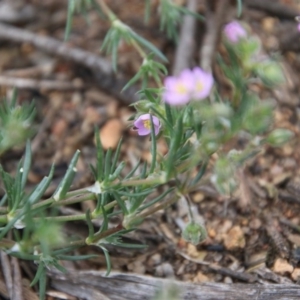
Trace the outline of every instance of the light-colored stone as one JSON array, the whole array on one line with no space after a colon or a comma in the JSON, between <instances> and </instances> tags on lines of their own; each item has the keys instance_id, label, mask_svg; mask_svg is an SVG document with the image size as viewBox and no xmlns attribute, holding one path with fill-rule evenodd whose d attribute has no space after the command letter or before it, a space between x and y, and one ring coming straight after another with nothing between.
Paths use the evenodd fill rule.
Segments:
<instances>
[{"instance_id":1,"label":"light-colored stone","mask_svg":"<svg viewBox=\"0 0 300 300\"><path fill-rule=\"evenodd\" d=\"M149 266L152 266L160 264L162 260L162 258L161 254L157 253L153 255L149 258L148 263Z\"/></svg>"},{"instance_id":2,"label":"light-colored stone","mask_svg":"<svg viewBox=\"0 0 300 300\"><path fill-rule=\"evenodd\" d=\"M196 246L190 243L188 243L187 248L187 252L188 256L193 257L191 258L196 258L198 256L198 252Z\"/></svg>"},{"instance_id":3,"label":"light-colored stone","mask_svg":"<svg viewBox=\"0 0 300 300\"><path fill-rule=\"evenodd\" d=\"M119 119L115 118L116 119L111 119L105 123L105 125L101 128L100 133L100 137L102 145L105 150L109 148L111 148L115 149L121 137L122 133L123 125L121 121Z\"/></svg>"},{"instance_id":4,"label":"light-colored stone","mask_svg":"<svg viewBox=\"0 0 300 300\"><path fill-rule=\"evenodd\" d=\"M227 234L224 235L224 244L227 250L232 250L245 247L245 239L243 231L240 226L234 226L229 230Z\"/></svg>"},{"instance_id":5,"label":"light-colored stone","mask_svg":"<svg viewBox=\"0 0 300 300\"><path fill-rule=\"evenodd\" d=\"M233 282L232 278L227 276L224 278L224 283L228 284L232 284Z\"/></svg>"},{"instance_id":6,"label":"light-colored stone","mask_svg":"<svg viewBox=\"0 0 300 300\"><path fill-rule=\"evenodd\" d=\"M132 262L127 265L128 270L133 272L136 273L140 274L144 274L146 270L144 262L139 260L135 260L137 261Z\"/></svg>"},{"instance_id":7,"label":"light-colored stone","mask_svg":"<svg viewBox=\"0 0 300 300\"><path fill-rule=\"evenodd\" d=\"M230 220L224 220L224 223L223 221L220 225L219 223L218 229L218 233L225 233L231 229L233 224L232 225L232 221Z\"/></svg>"},{"instance_id":8,"label":"light-colored stone","mask_svg":"<svg viewBox=\"0 0 300 300\"><path fill-rule=\"evenodd\" d=\"M193 280L193 282L197 283L201 283L208 282L210 281L209 277L208 277L202 273L200 272L198 272L196 277Z\"/></svg>"},{"instance_id":9,"label":"light-colored stone","mask_svg":"<svg viewBox=\"0 0 300 300\"><path fill-rule=\"evenodd\" d=\"M294 269L292 265L287 262L287 260L279 258L275 261L273 268L273 271L278 274L283 274L287 273L291 274L292 273Z\"/></svg>"},{"instance_id":10,"label":"light-colored stone","mask_svg":"<svg viewBox=\"0 0 300 300\"><path fill-rule=\"evenodd\" d=\"M192 200L196 203L202 202L205 198L205 195L203 193L199 192L195 193L192 197Z\"/></svg>"},{"instance_id":11,"label":"light-colored stone","mask_svg":"<svg viewBox=\"0 0 300 300\"><path fill-rule=\"evenodd\" d=\"M249 226L251 229L255 229L256 230L260 228L262 224L261 220L257 218L254 219L249 222Z\"/></svg>"},{"instance_id":12,"label":"light-colored stone","mask_svg":"<svg viewBox=\"0 0 300 300\"><path fill-rule=\"evenodd\" d=\"M165 277L170 278L174 277L174 271L173 266L169 263L165 262L167 263L160 264L162 265L157 266L155 273L156 276L161 277Z\"/></svg>"}]
</instances>

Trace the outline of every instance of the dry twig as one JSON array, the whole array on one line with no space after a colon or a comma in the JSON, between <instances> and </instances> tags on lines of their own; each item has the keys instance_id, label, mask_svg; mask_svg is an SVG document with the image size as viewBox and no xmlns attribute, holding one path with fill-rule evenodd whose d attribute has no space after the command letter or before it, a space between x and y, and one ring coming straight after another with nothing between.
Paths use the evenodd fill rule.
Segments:
<instances>
[{"instance_id":1,"label":"dry twig","mask_svg":"<svg viewBox=\"0 0 300 300\"><path fill-rule=\"evenodd\" d=\"M190 66L191 62L194 52L195 43L194 39L196 26L197 21L195 17L191 15L185 15L183 18L183 22L181 28L180 37L178 43L177 49L176 49L174 65L173 70L173 75L177 75L184 69ZM194 13L196 12L197 4L197 0L189 0L187 6L188 10Z\"/></svg>"},{"instance_id":2,"label":"dry twig","mask_svg":"<svg viewBox=\"0 0 300 300\"><path fill-rule=\"evenodd\" d=\"M107 60L97 55L74 47L55 39L35 34L25 30L20 29L16 27L0 23L0 40L7 40L20 43L29 43L41 50L46 52L74 62L84 66L92 70L99 87L116 97L127 104L134 102L137 98L136 92L136 88L132 87L121 93L120 92L127 82L124 78L115 76L112 69L111 63Z\"/></svg>"},{"instance_id":3,"label":"dry twig","mask_svg":"<svg viewBox=\"0 0 300 300\"><path fill-rule=\"evenodd\" d=\"M200 51L200 60L202 68L207 71L211 71L214 58L215 50L219 35L222 24L226 14L226 9L229 5L229 0L221 0L216 3L218 3L215 14L213 8L213 1L209 0L206 0L206 35L204 36L203 45Z\"/></svg>"},{"instance_id":4,"label":"dry twig","mask_svg":"<svg viewBox=\"0 0 300 300\"><path fill-rule=\"evenodd\" d=\"M147 299L153 299L156 292L167 285L171 285L178 288L182 291L182 299L216 299L223 300L227 299L236 300L244 299L244 300L287 299L297 299L300 295L300 289L298 285L288 284L267 284L263 285L259 284L234 284L212 283L195 284L191 283L175 281L171 282L165 279L157 278L135 274L124 274L112 272L109 277L105 277L105 272L89 271L85 271L75 272L73 271L68 274L52 274L52 286L58 289L75 295L75 292L85 291L86 294L89 291L93 292L100 291L108 296L113 300L130 299L134 300Z\"/></svg>"},{"instance_id":5,"label":"dry twig","mask_svg":"<svg viewBox=\"0 0 300 300\"><path fill-rule=\"evenodd\" d=\"M5 86L15 87L21 89L26 89L47 90L57 90L64 91L68 90L81 89L83 88L83 84L80 82L65 82L53 80L40 80L30 79L11 77L4 76L0 76L0 85Z\"/></svg>"},{"instance_id":6,"label":"dry twig","mask_svg":"<svg viewBox=\"0 0 300 300\"><path fill-rule=\"evenodd\" d=\"M250 8L258 10L263 11L273 16L275 16L281 18L290 19L294 19L295 17L300 15L300 11L299 11L295 8L293 8L289 6L279 2L275 0L245 0L245 4Z\"/></svg>"}]
</instances>

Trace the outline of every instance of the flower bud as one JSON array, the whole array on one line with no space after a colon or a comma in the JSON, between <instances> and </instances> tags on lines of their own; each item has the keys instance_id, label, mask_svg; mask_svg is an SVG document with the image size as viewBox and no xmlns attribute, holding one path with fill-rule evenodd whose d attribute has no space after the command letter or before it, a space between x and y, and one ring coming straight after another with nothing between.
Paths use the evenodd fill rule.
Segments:
<instances>
[{"instance_id":1,"label":"flower bud","mask_svg":"<svg viewBox=\"0 0 300 300\"><path fill-rule=\"evenodd\" d=\"M278 63L273 61L266 61L264 62L258 65L258 66L256 70L257 74L259 77L263 82L265 84L270 87L278 85L285 82L285 78L282 69Z\"/></svg>"},{"instance_id":2,"label":"flower bud","mask_svg":"<svg viewBox=\"0 0 300 300\"><path fill-rule=\"evenodd\" d=\"M142 100L135 102L133 105L137 111L141 113L145 113L149 112L149 111L153 105L153 103L148 100Z\"/></svg>"},{"instance_id":3,"label":"flower bud","mask_svg":"<svg viewBox=\"0 0 300 300\"><path fill-rule=\"evenodd\" d=\"M282 128L278 128L278 129L273 130L269 135L266 140L266 142L273 146L280 146L289 141L294 135L295 134L291 131L287 129Z\"/></svg>"},{"instance_id":4,"label":"flower bud","mask_svg":"<svg viewBox=\"0 0 300 300\"><path fill-rule=\"evenodd\" d=\"M205 240L207 236L206 228L202 225L194 222L194 221L189 222L182 233L182 237L188 242L192 243L192 244L196 245Z\"/></svg>"},{"instance_id":5,"label":"flower bud","mask_svg":"<svg viewBox=\"0 0 300 300\"><path fill-rule=\"evenodd\" d=\"M224 195L230 195L235 189L237 184L235 178L234 173L235 175L235 170L234 166L230 161L228 158L223 157L219 157L215 164L214 173L211 178L212 183L213 183L219 192Z\"/></svg>"}]
</instances>

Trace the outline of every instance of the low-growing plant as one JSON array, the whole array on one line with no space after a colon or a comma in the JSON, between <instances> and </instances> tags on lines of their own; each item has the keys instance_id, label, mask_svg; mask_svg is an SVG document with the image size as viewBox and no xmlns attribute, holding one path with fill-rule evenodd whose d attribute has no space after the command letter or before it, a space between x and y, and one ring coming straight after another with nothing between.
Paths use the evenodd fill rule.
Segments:
<instances>
[{"instance_id":1,"label":"low-growing plant","mask_svg":"<svg viewBox=\"0 0 300 300\"><path fill-rule=\"evenodd\" d=\"M261 58L261 43L244 24L235 20L225 26L221 43L224 50L217 55L217 63L227 81L227 92L225 96L221 93L222 84L216 80L213 74L196 66L192 69L183 70L178 76L167 76L167 68L162 64L168 60L158 49L145 39L138 35L115 15L103 0L69 0L68 20L66 38L70 34L73 14L77 12L87 14L89 9L96 9L112 23L101 47L111 55L113 67L117 71L117 51L121 40L132 45L142 57L143 62L139 71L126 86L141 80L140 100L132 105L137 110L131 120L133 128L139 136L150 136L152 162L140 162L129 172L125 172L125 161L120 161L121 140L115 151L104 151L100 141L98 128L95 133L97 151L96 164L90 167L94 177L94 185L72 191L72 183L77 171L76 164L80 154L79 150L75 153L63 178L50 198L44 200L44 195L52 180L54 165L47 176L30 192L25 192L25 186L31 163L31 142L27 142L24 158L19 163L16 174L12 176L0 167L0 173L6 193L1 201L0 214L0 248L10 255L35 262L38 267L32 286L39 281L41 300L45 295L47 267L53 267L65 271L60 262L64 260L79 260L91 258L95 255L74 255L74 250L91 244L102 249L106 259L108 275L111 267L108 245L143 249L146 245L126 243L122 237L126 234L135 230L148 216L175 203L180 199L185 199L188 205L189 195L198 188L204 178L213 182L220 193L229 196L237 186L236 170L244 165L246 161L259 153L265 144L280 146L292 137L292 133L286 129L273 129L272 122L275 103L273 99L261 99L255 85L271 88L285 81L279 63L269 58ZM28 132L19 132L22 138L12 135L11 126L27 128L33 112L33 107L22 107L19 112L15 102L0 109L1 127L0 153L28 136ZM161 0L161 28L167 31L169 37L176 39L178 14L190 13L169 0ZM197 222L190 208L188 224L181 235L188 241L197 244L206 238L205 224ZM69 205L93 199L96 203L95 210L76 215L59 216L52 213L57 207ZM80 220L85 221L89 234L84 238L66 237L60 228L65 223ZM236 137L243 138L243 148L227 150L225 145ZM166 154L160 153L156 143L161 138L167 143L168 150ZM120 224L110 228L110 219L116 215L120 216ZM93 222L96 218L102 221L100 229L96 232ZM213 154L215 162L211 171L205 172ZM156 189L164 186L163 193L154 196ZM147 10L145 15L149 16L150 2L145 0ZM149 87L149 81L156 83L157 88Z\"/></svg>"}]
</instances>

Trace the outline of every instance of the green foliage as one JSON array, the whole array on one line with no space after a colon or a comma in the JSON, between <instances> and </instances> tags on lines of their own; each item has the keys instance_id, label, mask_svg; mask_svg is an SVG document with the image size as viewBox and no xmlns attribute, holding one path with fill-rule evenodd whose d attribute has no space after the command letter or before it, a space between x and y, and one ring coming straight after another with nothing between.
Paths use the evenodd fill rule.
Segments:
<instances>
[{"instance_id":1,"label":"green foliage","mask_svg":"<svg viewBox=\"0 0 300 300\"><path fill-rule=\"evenodd\" d=\"M0 204L0 247L12 256L34 261L39 267L31 285L39 283L40 299L45 298L47 268L52 267L64 272L64 267L60 264L60 260L79 260L92 258L96 255L74 255L74 251L83 246L95 245L102 250L107 264L107 275L111 270L111 260L108 249L112 246L136 249L142 249L146 245L129 243L124 237L130 234L148 216L175 203L180 198L189 200L189 194L195 191L203 178L211 180L221 194L228 196L232 194L238 183L235 172L250 159L260 152L265 143L278 147L293 137L293 133L286 129L271 129L274 101L261 98L252 85L258 83L266 88L271 88L285 80L279 64L272 60L259 58L261 45L259 40L252 36L235 44L225 43L226 54L218 55L218 63L230 85L230 89L225 98L218 92L219 88L218 84L210 96L200 101L192 100L184 106L171 106L163 101L162 76L168 75L166 67L154 58L167 62L165 56L152 44L140 36L118 19L102 0L97 1L98 5L92 0L69 0L66 39L70 33L73 14L78 13L86 14L89 9L95 8L111 22L111 27L106 36L102 46L112 58L113 68L117 70L117 59L119 44L124 41L134 47L142 57L143 63L137 73L123 89L141 80L142 88L139 94L140 100L132 105L137 111L136 115L149 114L150 118L147 125L150 132L150 151L152 156L149 163L139 161L130 169L122 159L122 139L115 150L109 149L105 152L102 146L98 128L95 129L96 153L96 162L90 167L94 177L94 184L82 189L71 191L80 151L76 151L63 178L50 198L44 199L45 194L52 181L54 174L54 165L44 178L30 192L25 188L32 160L32 155L29 140L27 143L24 158L20 160L14 175L9 174L0 165L0 175L5 192ZM0 107L0 155L17 144L21 144L33 134L31 123L34 116L34 104L17 106L15 93L11 101L6 100ZM165 30L170 38L177 39L177 27L183 14L191 13L184 8L176 5L170 0L161 0L161 28ZM182 233L183 238L194 244L202 242L207 236L205 226L195 221L188 201L190 221ZM59 216L57 207L64 206L89 200L95 201L96 206L95 210L73 215ZM76 236L64 236L62 229L62 222L85 221L88 233L86 237ZM228 141L237 136L243 136L244 142L242 149L228 149ZM206 173L211 157L215 152L213 175L209 177ZM160 139L164 139L168 148L166 152L160 153L158 145ZM155 133L154 115L159 121L160 134ZM120 223L113 227L110 222L114 216L119 216ZM146 1L146 20L150 10L150 1ZM151 79L157 84L158 88L148 88ZM98 231L94 224L94 219L102 222ZM237 0L239 15L241 12L242 1Z\"/></svg>"},{"instance_id":2,"label":"green foliage","mask_svg":"<svg viewBox=\"0 0 300 300\"><path fill-rule=\"evenodd\" d=\"M182 236L186 241L191 243L195 245L197 245L201 242L205 240L207 237L207 233L205 227L201 224L196 223L195 221L192 221L188 223L185 228L182 232Z\"/></svg>"},{"instance_id":3,"label":"green foliage","mask_svg":"<svg viewBox=\"0 0 300 300\"><path fill-rule=\"evenodd\" d=\"M113 67L114 70L117 71L117 59L118 49L121 41L123 41L130 45L136 46L139 51L143 53L141 49L138 45L146 48L147 49L163 61L167 62L166 57L152 44L148 42L148 41L137 34L128 26L122 22L118 19L112 20L112 25L105 38L101 47L101 50L105 50L107 54L111 54Z\"/></svg>"},{"instance_id":4,"label":"green foliage","mask_svg":"<svg viewBox=\"0 0 300 300\"><path fill-rule=\"evenodd\" d=\"M160 29L166 31L168 37L176 42L178 42L178 25L182 22L182 18L184 14L189 14L203 22L204 17L196 13L194 13L185 8L185 7L175 4L173 0L161 0L160 3Z\"/></svg>"},{"instance_id":5,"label":"green foliage","mask_svg":"<svg viewBox=\"0 0 300 300\"><path fill-rule=\"evenodd\" d=\"M88 11L92 8L94 4L93 0L68 0L68 6L67 19L65 31L65 40L68 40L71 31L73 18L74 14L82 14L86 20L89 25Z\"/></svg>"},{"instance_id":6,"label":"green foliage","mask_svg":"<svg viewBox=\"0 0 300 300\"><path fill-rule=\"evenodd\" d=\"M294 133L288 129L278 128L274 130L267 136L266 141L269 144L274 147L282 146L284 144L290 140L294 137Z\"/></svg>"},{"instance_id":7,"label":"green foliage","mask_svg":"<svg viewBox=\"0 0 300 300\"><path fill-rule=\"evenodd\" d=\"M4 99L0 105L0 155L1 155L12 147L17 146L22 144L35 133L32 124L33 119L35 115L35 106L33 101L30 105L24 104L21 106L17 104L17 94L15 90L11 99Z\"/></svg>"}]
</instances>

